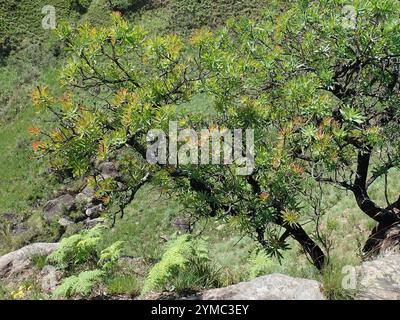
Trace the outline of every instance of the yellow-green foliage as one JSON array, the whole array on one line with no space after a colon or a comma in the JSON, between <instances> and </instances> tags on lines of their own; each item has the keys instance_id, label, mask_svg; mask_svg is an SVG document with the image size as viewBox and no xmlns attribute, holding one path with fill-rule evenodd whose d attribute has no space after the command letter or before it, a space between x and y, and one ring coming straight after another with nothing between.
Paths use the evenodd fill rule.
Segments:
<instances>
[{"instance_id":1,"label":"yellow-green foliage","mask_svg":"<svg viewBox=\"0 0 400 320\"><path fill-rule=\"evenodd\" d=\"M101 251L100 256L98 263L98 265L102 267L105 270L110 270L115 263L120 258L122 250L122 245L125 243L122 241L118 241Z\"/></svg>"},{"instance_id":2,"label":"yellow-green foliage","mask_svg":"<svg viewBox=\"0 0 400 320\"><path fill-rule=\"evenodd\" d=\"M104 271L97 269L95 270L85 271L80 273L78 276L73 275L69 277L64 279L61 285L56 288L53 293L53 296L57 298L60 297L70 297L77 294L84 295L88 295L91 291L94 285L102 280L102 278L104 275Z\"/></svg>"},{"instance_id":3,"label":"yellow-green foliage","mask_svg":"<svg viewBox=\"0 0 400 320\"><path fill-rule=\"evenodd\" d=\"M251 253L249 261L250 266L249 273L249 279L253 279L257 277L265 274L268 272L268 268L269 266L268 262L271 258L267 256L265 252L260 250L255 250Z\"/></svg>"},{"instance_id":4,"label":"yellow-green foliage","mask_svg":"<svg viewBox=\"0 0 400 320\"><path fill-rule=\"evenodd\" d=\"M95 254L97 245L98 245L101 239L101 233L104 227L102 226L97 226L91 229L72 236L61 240L59 248L48 257L49 261L54 262L62 268L68 268L66 267L77 265L86 262L89 258Z\"/></svg>"},{"instance_id":5,"label":"yellow-green foliage","mask_svg":"<svg viewBox=\"0 0 400 320\"><path fill-rule=\"evenodd\" d=\"M102 238L102 234L106 227L98 225L93 228L71 236L62 240L59 249L49 256L48 260L57 264L60 268L65 269L70 276L66 278L62 281L61 285L57 287L53 293L53 297L69 297L76 294L83 295L88 295L95 284L101 282L105 276L109 274L113 266L121 256L123 241L118 241L114 243L102 250L99 249L99 244ZM94 268L97 264L98 269L88 270L75 274L70 275L78 270ZM100 254L96 254L99 250ZM78 269L73 267L80 267Z\"/></svg>"},{"instance_id":6,"label":"yellow-green foliage","mask_svg":"<svg viewBox=\"0 0 400 320\"><path fill-rule=\"evenodd\" d=\"M209 261L207 243L203 240L199 239L195 239L190 235L182 235L171 242L162 257L161 261L152 268L145 282L141 293L144 294L161 287L164 285L179 272L185 272L185 269L190 266L192 262Z\"/></svg>"}]
</instances>

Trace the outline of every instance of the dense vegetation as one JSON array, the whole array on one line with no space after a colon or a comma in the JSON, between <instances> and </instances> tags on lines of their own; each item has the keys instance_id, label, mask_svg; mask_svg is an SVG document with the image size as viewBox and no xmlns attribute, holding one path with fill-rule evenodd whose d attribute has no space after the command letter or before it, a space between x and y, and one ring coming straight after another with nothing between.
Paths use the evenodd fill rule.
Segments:
<instances>
[{"instance_id":1,"label":"dense vegetation","mask_svg":"<svg viewBox=\"0 0 400 320\"><path fill-rule=\"evenodd\" d=\"M66 278L55 295L89 294L95 286L107 285L111 293L143 294L153 290L174 290L178 292L227 284L277 270L295 275L305 275L323 280L329 295L344 294L339 287L341 265L358 261L357 249L372 252L389 227L399 222L396 183L398 160L398 103L399 1L353 1L358 17L353 27L343 24L343 1L318 1L268 2L268 10L260 10L265 1L205 1L175 0L167 3L146 1L73 1L53 4L67 23L60 23L58 30L61 40L40 28L42 2L33 1L28 5L6 2L5 7L14 6L18 18L8 19L0 35L2 100L7 103L0 111L8 121L0 129L0 161L5 164L1 174L0 214L11 213L11 221L22 220L29 229L14 237L10 220L3 224L2 236L5 251L37 239L58 239L63 232L42 219L41 207L57 188L76 188L87 179L93 183L112 220L121 212L128 224L116 222L111 230L91 237L83 265L67 255L51 261L63 270ZM146 162L146 132L157 127L167 132L170 120L177 120L181 128L255 128L255 169L249 176L234 175L237 165L177 166L151 165ZM172 234L169 220L183 211L195 222L193 237L179 236L164 248L157 237ZM98 182L96 168L99 161L115 161L123 177L121 181L105 180ZM142 276L113 264L122 253L144 258ZM88 234L71 228L65 235L65 244L72 243L74 255L80 249L73 247ZM26 9L37 13L34 23L24 19ZM35 115L27 96L30 91L39 116ZM233 247L233 257L219 255L228 247ZM107 254L113 258L108 268L101 262ZM211 238L209 247L201 238L205 235ZM26 37L27 28L39 39ZM56 79L61 68L61 89ZM374 231L364 246L368 232L374 227ZM104 10L120 12L105 16ZM35 152L28 151L31 139Z\"/></svg>"}]
</instances>

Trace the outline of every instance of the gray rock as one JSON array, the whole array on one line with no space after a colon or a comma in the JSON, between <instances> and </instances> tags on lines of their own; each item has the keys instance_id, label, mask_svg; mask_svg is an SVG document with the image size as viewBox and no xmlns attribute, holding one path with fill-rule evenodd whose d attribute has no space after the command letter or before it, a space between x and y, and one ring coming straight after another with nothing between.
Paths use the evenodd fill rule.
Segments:
<instances>
[{"instance_id":1,"label":"gray rock","mask_svg":"<svg viewBox=\"0 0 400 320\"><path fill-rule=\"evenodd\" d=\"M63 217L59 219L58 222L59 225L65 228L69 226L74 224L74 221L73 221L67 217Z\"/></svg>"},{"instance_id":2,"label":"gray rock","mask_svg":"<svg viewBox=\"0 0 400 320\"><path fill-rule=\"evenodd\" d=\"M76 203L85 203L87 204L91 202L93 198L94 194L94 189L88 186L86 186L80 193L76 195L75 200Z\"/></svg>"},{"instance_id":3,"label":"gray rock","mask_svg":"<svg viewBox=\"0 0 400 320\"><path fill-rule=\"evenodd\" d=\"M318 281L299 278L295 278L281 274L269 274L271 275L262 276L248 282L243 282L233 285L227 287L209 290L202 293L201 299L206 300L325 300L325 299L321 291L321 285Z\"/></svg>"},{"instance_id":4,"label":"gray rock","mask_svg":"<svg viewBox=\"0 0 400 320\"><path fill-rule=\"evenodd\" d=\"M93 188L88 186L87 186L82 190L82 194L83 194L89 197L93 197L95 192Z\"/></svg>"},{"instance_id":5,"label":"gray rock","mask_svg":"<svg viewBox=\"0 0 400 320\"><path fill-rule=\"evenodd\" d=\"M87 208L85 212L86 216L90 218L90 219L94 219L99 217L101 213L104 209L103 205L102 204L98 204L100 205L97 205Z\"/></svg>"},{"instance_id":6,"label":"gray rock","mask_svg":"<svg viewBox=\"0 0 400 320\"><path fill-rule=\"evenodd\" d=\"M357 268L357 293L355 299L358 300L400 300L400 271L399 267L400 263L400 254L396 253L387 254L374 260L364 262L361 266Z\"/></svg>"},{"instance_id":7,"label":"gray rock","mask_svg":"<svg viewBox=\"0 0 400 320\"><path fill-rule=\"evenodd\" d=\"M29 228L23 223L16 223L18 224L14 224L11 229L12 234L17 235L25 232L29 230Z\"/></svg>"},{"instance_id":8,"label":"gray rock","mask_svg":"<svg viewBox=\"0 0 400 320\"><path fill-rule=\"evenodd\" d=\"M385 232L385 236L381 244L380 245L379 251L381 255L390 255L392 252L399 251L400 237L400 224L395 224Z\"/></svg>"},{"instance_id":9,"label":"gray rock","mask_svg":"<svg viewBox=\"0 0 400 320\"><path fill-rule=\"evenodd\" d=\"M25 232L29 230L29 229L25 222L24 221L23 216L19 215L15 213L8 212L6 213L0 214L0 225L2 225L6 227L13 235L17 235Z\"/></svg>"},{"instance_id":10,"label":"gray rock","mask_svg":"<svg viewBox=\"0 0 400 320\"><path fill-rule=\"evenodd\" d=\"M41 271L40 275L41 277L41 286L43 291L48 294L52 292L57 286L59 283L61 278L61 274L54 266L46 265Z\"/></svg>"},{"instance_id":11,"label":"gray rock","mask_svg":"<svg viewBox=\"0 0 400 320\"><path fill-rule=\"evenodd\" d=\"M79 209L83 208L89 204L91 202L92 198L82 193L79 193L75 198L75 200L76 204Z\"/></svg>"},{"instance_id":12,"label":"gray rock","mask_svg":"<svg viewBox=\"0 0 400 320\"><path fill-rule=\"evenodd\" d=\"M86 225L90 227L94 227L96 225L101 224L105 222L105 219L104 218L100 218L90 219L89 218L85 220Z\"/></svg>"},{"instance_id":13,"label":"gray rock","mask_svg":"<svg viewBox=\"0 0 400 320\"><path fill-rule=\"evenodd\" d=\"M98 168L100 171L101 176L105 179L108 178L114 178L118 177L119 174L114 165L112 162L103 162L105 163L101 163Z\"/></svg>"},{"instance_id":14,"label":"gray rock","mask_svg":"<svg viewBox=\"0 0 400 320\"><path fill-rule=\"evenodd\" d=\"M73 196L69 194L65 194L55 199L48 201L45 205L43 209L45 214L46 219L51 219L55 214L60 213L61 213L63 209L70 211L74 208L75 204L74 198Z\"/></svg>"},{"instance_id":15,"label":"gray rock","mask_svg":"<svg viewBox=\"0 0 400 320\"><path fill-rule=\"evenodd\" d=\"M0 277L5 277L21 271L25 268L30 264L30 259L34 256L47 256L58 248L59 244L57 243L35 243L24 247L16 251L12 252L0 257Z\"/></svg>"}]
</instances>

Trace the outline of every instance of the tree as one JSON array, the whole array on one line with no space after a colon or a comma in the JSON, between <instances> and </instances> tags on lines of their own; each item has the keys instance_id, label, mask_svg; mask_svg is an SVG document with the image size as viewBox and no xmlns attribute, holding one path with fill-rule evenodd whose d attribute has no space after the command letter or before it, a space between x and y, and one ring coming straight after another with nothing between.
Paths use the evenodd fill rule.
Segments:
<instances>
[{"instance_id":1,"label":"tree","mask_svg":"<svg viewBox=\"0 0 400 320\"><path fill-rule=\"evenodd\" d=\"M369 197L368 188L380 177L386 175L399 165L399 60L400 50L399 1L353 1L350 21L341 1L294 1L289 4L273 3L260 21L248 19L230 20L226 26L213 32L205 29L196 31L187 41L171 34L163 37L147 35L139 26L131 26L117 14L113 13L114 27L98 29L85 24L74 31L64 26L61 30L70 58L63 71L63 83L68 89L60 101L50 96L44 87L32 93L35 104L51 110L57 119L56 126L37 147L50 157L53 168L79 176L89 175L96 181L96 163L100 160L114 158L123 174L123 183L100 181L98 187L110 206L117 206L121 212L145 182L159 183L179 196L185 204L200 216L235 220L244 232L251 236L270 254L280 256L280 250L287 248L286 239L293 237L318 269L323 269L325 257L320 238L302 226L310 218L317 228L321 211L321 184L331 184L351 192L359 208L378 223L365 247L366 252L372 250L390 227L399 222L400 199L382 208ZM181 126L195 128L253 128L255 132L255 169L250 175L240 176L235 174L237 165L187 165L149 164L146 160L146 132L158 127L167 132L170 120L178 120ZM185 115L179 113L181 103L200 93L212 96L213 112Z\"/></svg>"}]
</instances>

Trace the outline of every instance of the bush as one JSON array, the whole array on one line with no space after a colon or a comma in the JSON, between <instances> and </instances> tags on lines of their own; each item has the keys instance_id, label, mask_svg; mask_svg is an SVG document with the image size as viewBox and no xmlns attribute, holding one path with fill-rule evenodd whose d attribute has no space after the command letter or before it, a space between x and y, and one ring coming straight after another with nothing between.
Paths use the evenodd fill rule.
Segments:
<instances>
[{"instance_id":1,"label":"bush","mask_svg":"<svg viewBox=\"0 0 400 320\"><path fill-rule=\"evenodd\" d=\"M269 262L268 264L269 259L265 253L264 251L256 250L255 250L251 253L249 261L250 266L249 273L249 278L250 280L263 275L267 273L270 266Z\"/></svg>"},{"instance_id":2,"label":"bush","mask_svg":"<svg viewBox=\"0 0 400 320\"><path fill-rule=\"evenodd\" d=\"M76 276L74 275L64 279L61 285L56 288L53 293L53 296L57 298L60 297L70 297L77 294L82 295L88 295L91 291L94 285L101 281L104 275L104 271L96 269L96 270L85 271Z\"/></svg>"},{"instance_id":3,"label":"bush","mask_svg":"<svg viewBox=\"0 0 400 320\"><path fill-rule=\"evenodd\" d=\"M91 229L61 240L59 249L54 252L48 257L49 261L53 262L63 269L72 268L76 266L81 264L95 261L97 256L96 251L97 246L101 239L101 232L104 227L102 226L97 226Z\"/></svg>"},{"instance_id":4,"label":"bush","mask_svg":"<svg viewBox=\"0 0 400 320\"><path fill-rule=\"evenodd\" d=\"M182 235L171 242L163 255L161 261L152 268L144 284L142 291L142 295L157 289L168 289L180 292L190 289L215 286L219 283L217 273L211 265L208 253L207 243L203 240L199 239L195 239L190 235Z\"/></svg>"},{"instance_id":5,"label":"bush","mask_svg":"<svg viewBox=\"0 0 400 320\"><path fill-rule=\"evenodd\" d=\"M48 259L66 272L69 276L64 279L59 287L57 287L53 294L54 297L69 297L76 294L83 295L88 295L91 291L94 285L104 280L106 276L110 273L113 266L121 256L123 241L118 241L98 253L102 233L107 227L99 225L93 228L71 236L61 240L59 249L51 254Z\"/></svg>"}]
</instances>

